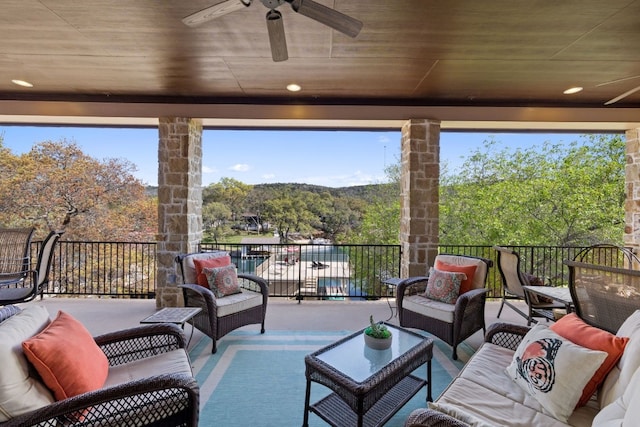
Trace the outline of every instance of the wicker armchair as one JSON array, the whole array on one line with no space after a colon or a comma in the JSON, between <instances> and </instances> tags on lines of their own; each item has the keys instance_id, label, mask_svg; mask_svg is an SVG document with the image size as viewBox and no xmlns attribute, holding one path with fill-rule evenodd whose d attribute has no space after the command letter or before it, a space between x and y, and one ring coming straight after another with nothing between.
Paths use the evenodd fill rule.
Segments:
<instances>
[{"instance_id":1,"label":"wicker armchair","mask_svg":"<svg viewBox=\"0 0 640 427\"><path fill-rule=\"evenodd\" d=\"M484 310L487 290L485 287L488 270L493 264L491 260L472 256L439 254L435 260L461 266L476 265L476 270L472 281L473 285L471 290L460 295L454 304L448 304L443 302L431 300L422 295L428 280L427 276L412 277L405 279L398 284L396 298L400 325L404 327L417 328L433 334L452 346L452 359L457 360L457 345L478 331L485 330Z\"/></svg>"},{"instance_id":2,"label":"wicker armchair","mask_svg":"<svg viewBox=\"0 0 640 427\"><path fill-rule=\"evenodd\" d=\"M32 273L32 279L26 283L15 283L14 285L0 286L0 305L14 304L31 301L41 294L43 290L48 284L51 264L54 253L54 248L56 244L63 232L59 231L53 231L43 240L39 253L37 262L33 270L27 270L26 274Z\"/></svg>"},{"instance_id":3,"label":"wicker armchair","mask_svg":"<svg viewBox=\"0 0 640 427\"><path fill-rule=\"evenodd\" d=\"M261 324L260 332L265 333L264 325L268 298L268 282L262 278L255 275L241 273L237 275L242 290L240 294L225 297L217 298L211 290L196 283L196 272L194 260L204 260L218 257L222 254L229 255L223 251L216 251L178 255L175 260L183 282L182 286L185 306L190 307L199 307L203 310L194 317L194 326L212 339L212 354L217 352L217 340L235 329L252 324Z\"/></svg>"},{"instance_id":4,"label":"wicker armchair","mask_svg":"<svg viewBox=\"0 0 640 427\"><path fill-rule=\"evenodd\" d=\"M144 377L131 381L57 401L40 409L17 416L5 422L0 422L0 427L49 426L122 426L126 425L145 426L197 426L199 415L199 387L192 375L182 372ZM133 362L143 362L147 359L151 360L178 349L186 349L184 333L178 326L171 324L155 324L142 326L106 334L93 338L106 356L111 367L127 364ZM0 309L0 322L20 312L16 306L5 306Z\"/></svg>"}]
</instances>

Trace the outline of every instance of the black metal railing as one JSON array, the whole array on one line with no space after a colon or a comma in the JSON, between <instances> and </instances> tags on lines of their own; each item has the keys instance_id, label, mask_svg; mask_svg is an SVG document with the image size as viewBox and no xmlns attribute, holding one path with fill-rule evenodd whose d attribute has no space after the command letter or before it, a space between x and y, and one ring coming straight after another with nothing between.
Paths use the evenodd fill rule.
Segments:
<instances>
[{"instance_id":1,"label":"black metal railing","mask_svg":"<svg viewBox=\"0 0 640 427\"><path fill-rule=\"evenodd\" d=\"M266 278L270 284L270 295L276 297L326 299L376 299L391 296L393 289L386 286L383 281L391 277L400 277L401 253L400 245L332 245L286 244L253 245L243 244L201 244L201 250L224 250L230 253L240 272L257 274ZM43 293L52 295L97 296L140 298L155 298L157 259L155 242L99 242L59 241L55 248L49 284ZM568 284L569 272L562 260L573 259L585 247L535 246L522 246L504 245L520 253L523 271L536 275L555 286ZM443 245L439 247L440 253L480 256L493 260L495 265L489 272L487 283L490 298L499 298L502 293L502 283L497 267L497 253L491 246ZM624 262L614 256L616 248L600 248L598 253L611 266L622 267ZM34 242L32 248L32 261L36 259L41 242Z\"/></svg>"},{"instance_id":2,"label":"black metal railing","mask_svg":"<svg viewBox=\"0 0 640 427\"><path fill-rule=\"evenodd\" d=\"M521 260L521 270L534 275L543 279L546 284L553 286L567 286L569 282L569 268L563 264L563 260L572 260L587 248L583 246L573 246L569 247L559 246L536 246L500 245L518 252ZM502 294L502 282L497 265L497 252L488 246L441 245L438 252L485 257L492 260L494 264L493 268L488 271L487 286L490 290L488 297L493 298L499 298ZM602 263L614 267L623 267L625 263L624 259L620 257L618 248L611 246L598 247L596 253L600 258Z\"/></svg>"},{"instance_id":3,"label":"black metal railing","mask_svg":"<svg viewBox=\"0 0 640 427\"><path fill-rule=\"evenodd\" d=\"M49 283L42 294L86 296L90 295L97 296L126 297L133 298L155 298L157 262L156 253L156 242L93 242L59 241L54 250L54 257L52 263ZM41 242L35 242L32 248L32 260L37 259L37 255Z\"/></svg>"},{"instance_id":4,"label":"black metal railing","mask_svg":"<svg viewBox=\"0 0 640 427\"><path fill-rule=\"evenodd\" d=\"M399 245L324 245L302 244L275 244L253 245L231 244L201 244L201 250L224 250L230 253L233 261L241 272L256 274L267 279L269 283L271 296L338 300L347 298L372 299L388 296L391 291L382 281L391 277L399 277L400 271L401 254Z\"/></svg>"}]
</instances>

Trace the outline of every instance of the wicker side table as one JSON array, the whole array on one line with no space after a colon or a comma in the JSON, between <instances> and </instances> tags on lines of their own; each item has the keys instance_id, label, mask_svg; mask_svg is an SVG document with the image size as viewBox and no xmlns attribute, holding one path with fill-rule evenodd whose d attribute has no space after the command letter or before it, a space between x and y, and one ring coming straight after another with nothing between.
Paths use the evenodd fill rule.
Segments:
<instances>
[{"instance_id":1,"label":"wicker side table","mask_svg":"<svg viewBox=\"0 0 640 427\"><path fill-rule=\"evenodd\" d=\"M394 342L389 350L372 350L365 347L363 335L364 329L306 356L305 361L307 378L303 427L308 427L309 413L313 412L332 426L349 427L380 426L385 423L423 387L427 384L427 401L431 401L431 364L433 345L433 340L396 326L386 324L393 336ZM311 382L320 383L334 392L315 403L310 403ZM427 363L426 380L417 377L411 372Z\"/></svg>"}]
</instances>

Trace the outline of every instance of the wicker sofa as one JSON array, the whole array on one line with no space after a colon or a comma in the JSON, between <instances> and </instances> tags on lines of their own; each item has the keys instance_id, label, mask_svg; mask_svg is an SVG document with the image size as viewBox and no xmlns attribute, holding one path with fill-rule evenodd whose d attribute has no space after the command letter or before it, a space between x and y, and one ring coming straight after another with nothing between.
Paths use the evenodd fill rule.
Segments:
<instances>
[{"instance_id":1,"label":"wicker sofa","mask_svg":"<svg viewBox=\"0 0 640 427\"><path fill-rule=\"evenodd\" d=\"M636 426L640 410L630 403L640 401L640 309L624 321L617 334L618 337L629 337L624 352L612 370L606 376L603 384L585 406L579 407L572 412L566 421L561 421L549 414L546 407L519 386L505 371L514 358L517 348L530 329L524 326L501 323L495 323L488 328L484 343L444 392L427 408L414 410L406 420L405 427L430 426L435 427L452 426L456 427L509 425L514 427L549 426Z\"/></svg>"},{"instance_id":2,"label":"wicker sofa","mask_svg":"<svg viewBox=\"0 0 640 427\"><path fill-rule=\"evenodd\" d=\"M95 337L88 347L93 347L105 361L106 379L101 387L62 399L58 398L58 387L51 388L49 375L39 369L41 362L48 363L52 374L66 387L68 382L75 382L84 377L95 382L95 371L82 373L81 362L66 367L66 380L60 373L63 366L51 366L67 360L63 348L51 355L50 359L42 358L31 362L30 356L38 347L25 347L26 343L43 342L52 329L64 333L64 324L59 319L73 319L61 311L52 321L44 307L31 304L23 309L9 305L0 308L0 362L2 366L0 373L0 426L118 426L130 425L141 426L197 426L199 411L199 388L193 376L182 330L177 325L165 324L146 325ZM90 342L92 337L85 331Z\"/></svg>"}]
</instances>

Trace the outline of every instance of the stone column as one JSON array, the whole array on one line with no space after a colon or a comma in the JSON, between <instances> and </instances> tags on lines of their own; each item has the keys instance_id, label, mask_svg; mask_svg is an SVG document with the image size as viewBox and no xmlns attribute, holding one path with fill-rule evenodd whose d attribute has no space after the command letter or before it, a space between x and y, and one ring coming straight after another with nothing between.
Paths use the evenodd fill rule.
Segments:
<instances>
[{"instance_id":1,"label":"stone column","mask_svg":"<svg viewBox=\"0 0 640 427\"><path fill-rule=\"evenodd\" d=\"M626 157L625 178L626 190L625 213L625 219L624 242L625 246L633 249L634 253L640 255L640 128L628 130L625 135L626 139ZM636 265L631 267L635 269L640 269L640 266Z\"/></svg>"},{"instance_id":2,"label":"stone column","mask_svg":"<svg viewBox=\"0 0 640 427\"><path fill-rule=\"evenodd\" d=\"M401 277L409 277L427 274L427 267L432 265L438 252L439 234L439 176L440 170L439 163L440 151L439 146L440 122L436 120L418 119L411 119L404 123L402 128L401 147L401 214L400 239L402 254Z\"/></svg>"},{"instance_id":3,"label":"stone column","mask_svg":"<svg viewBox=\"0 0 640 427\"><path fill-rule=\"evenodd\" d=\"M157 286L156 303L157 307L178 306L183 305L182 295L177 286L178 282L175 268L174 259L178 254L196 251L202 235L202 120L178 117L159 118L158 179L158 201L157 270L156 282Z\"/></svg>"}]
</instances>

